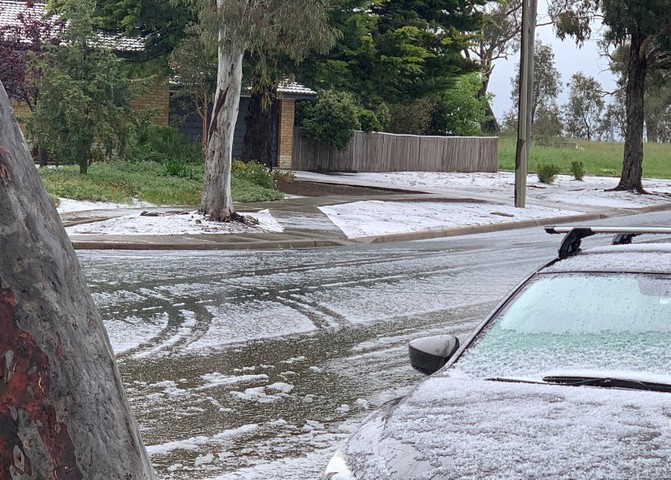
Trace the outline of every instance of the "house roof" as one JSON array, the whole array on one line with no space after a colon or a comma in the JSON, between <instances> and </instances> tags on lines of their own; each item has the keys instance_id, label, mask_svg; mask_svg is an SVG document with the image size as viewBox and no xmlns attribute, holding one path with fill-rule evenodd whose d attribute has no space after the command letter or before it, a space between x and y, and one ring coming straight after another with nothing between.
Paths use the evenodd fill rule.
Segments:
<instances>
[{"instance_id":1,"label":"house roof","mask_svg":"<svg viewBox=\"0 0 671 480\"><path fill-rule=\"evenodd\" d=\"M0 26L21 25L19 18L21 14L32 14L40 18L46 18L46 3L35 2L33 7L28 7L25 1L0 0ZM144 42L138 39L130 38L117 34L102 33L97 36L104 46L121 51L138 51L144 49Z\"/></svg>"},{"instance_id":2,"label":"house roof","mask_svg":"<svg viewBox=\"0 0 671 480\"><path fill-rule=\"evenodd\" d=\"M283 81L279 84L278 89L278 93L285 97L294 98L313 98L317 96L317 92L303 85L296 82Z\"/></svg>"},{"instance_id":3,"label":"house roof","mask_svg":"<svg viewBox=\"0 0 671 480\"><path fill-rule=\"evenodd\" d=\"M27 9L25 2L9 1L4 0L0 2L0 25L7 25L18 24L17 16L21 13L24 13Z\"/></svg>"}]
</instances>

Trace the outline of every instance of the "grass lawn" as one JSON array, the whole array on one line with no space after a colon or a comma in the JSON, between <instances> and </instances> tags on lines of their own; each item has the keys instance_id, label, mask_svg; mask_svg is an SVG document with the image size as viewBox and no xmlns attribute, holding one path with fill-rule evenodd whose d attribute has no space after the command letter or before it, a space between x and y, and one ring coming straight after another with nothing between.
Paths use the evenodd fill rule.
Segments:
<instances>
[{"instance_id":1,"label":"grass lawn","mask_svg":"<svg viewBox=\"0 0 671 480\"><path fill-rule=\"evenodd\" d=\"M49 194L53 196L82 200L128 203L134 198L160 205L197 205L200 201L202 186L203 170L201 165L190 165L178 175L171 175L166 167L156 162L121 162L95 163L91 165L86 175L79 174L78 167L72 165L55 168L39 168L38 171ZM278 191L262 187L240 173L235 173L232 178L232 194L235 202L251 202L282 199L283 195Z\"/></svg>"},{"instance_id":2,"label":"grass lawn","mask_svg":"<svg viewBox=\"0 0 671 480\"><path fill-rule=\"evenodd\" d=\"M621 172L623 155L623 143L597 142L580 141L560 147L549 147L532 145L530 152L529 171L536 172L539 165L548 164L554 164L559 167L561 173L570 174L570 166L573 161L581 161L584 165L586 174L590 175L619 177ZM643 177L651 178L671 178L671 144L657 144L652 143L644 145ZM502 170L514 170L515 160L515 143L517 139L513 136L506 135L500 137L498 148L498 167ZM576 148L574 144L578 145L582 148Z\"/></svg>"}]
</instances>

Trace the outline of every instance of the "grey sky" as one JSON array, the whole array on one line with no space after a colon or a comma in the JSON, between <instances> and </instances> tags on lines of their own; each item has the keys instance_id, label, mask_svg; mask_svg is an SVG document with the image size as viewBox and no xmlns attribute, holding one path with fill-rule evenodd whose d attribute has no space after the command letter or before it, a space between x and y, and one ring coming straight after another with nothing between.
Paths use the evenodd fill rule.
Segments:
<instances>
[{"instance_id":1,"label":"grey sky","mask_svg":"<svg viewBox=\"0 0 671 480\"><path fill-rule=\"evenodd\" d=\"M558 100L560 105L566 103L568 96L568 89L566 85L574 73L580 72L598 79L605 91L613 91L615 87L615 80L608 68L608 61L598 55L596 41L592 40L579 49L573 40L568 39L563 42L556 37L551 26L546 26L536 29L536 37L546 44L551 44L555 55L555 65L561 76L561 81L563 88ZM507 60L499 60L495 65L489 86L489 92L494 94L493 109L496 116L500 119L506 111L511 109L513 105L511 98L512 83L511 78L518 74L515 67L519 61L519 52ZM545 22L547 8L545 0L540 0L538 22ZM595 28L593 34L595 39L600 37L600 32ZM611 100L607 96L606 103Z\"/></svg>"}]
</instances>

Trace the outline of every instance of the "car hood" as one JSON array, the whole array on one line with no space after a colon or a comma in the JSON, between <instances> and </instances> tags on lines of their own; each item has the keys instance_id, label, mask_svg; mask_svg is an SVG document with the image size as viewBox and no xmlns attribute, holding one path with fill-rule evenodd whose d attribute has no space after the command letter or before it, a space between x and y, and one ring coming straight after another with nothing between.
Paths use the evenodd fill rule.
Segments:
<instances>
[{"instance_id":1,"label":"car hood","mask_svg":"<svg viewBox=\"0 0 671 480\"><path fill-rule=\"evenodd\" d=\"M405 479L504 478L508 479L561 478L571 479L666 478L671 475L671 394L646 391L457 379L441 376L426 380L403 400L380 411L367 421L342 449L357 479Z\"/></svg>"}]
</instances>

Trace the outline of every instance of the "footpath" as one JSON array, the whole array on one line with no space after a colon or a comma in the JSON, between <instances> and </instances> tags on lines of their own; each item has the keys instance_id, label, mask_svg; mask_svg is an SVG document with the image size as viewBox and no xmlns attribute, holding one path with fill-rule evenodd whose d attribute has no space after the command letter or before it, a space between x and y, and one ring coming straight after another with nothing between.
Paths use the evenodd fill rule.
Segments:
<instances>
[{"instance_id":1,"label":"footpath","mask_svg":"<svg viewBox=\"0 0 671 480\"><path fill-rule=\"evenodd\" d=\"M511 193L499 189L476 187L462 181L456 185L444 186L410 184L398 185L380 181L378 177L373 176L373 180L360 175L321 175L297 171L295 181L300 182L345 184L360 187L367 187L366 194L316 196L288 198L282 201L250 204L235 204L241 214L266 211L281 228L276 231L263 231L258 228L234 228L231 233L159 233L145 234L141 231L108 233L96 232L94 226L109 220L143 216L156 218L187 213L173 208L135 207L71 211L60 213L65 227L91 226L89 233L69 233L75 249L186 250L269 249L326 247L371 243L428 239L560 223L582 223L610 217L671 209L671 201L663 200L647 205L634 202L630 205L616 202L590 201L591 197L586 193L578 200L580 189L565 189L569 194L555 198L528 198L528 204L541 210L533 218L497 211L504 204L511 204ZM377 205L382 204L397 206L398 215L390 215L386 222L403 223L408 211L413 211L413 206L445 204L445 215L460 215L454 226L438 227L430 223L413 231L394 232L393 228L380 234L351 236L347 234L336 213L329 215L322 209L333 209L345 205ZM472 206L473 222L468 221L471 214L449 206L458 204ZM475 219L477 211L488 211L493 221ZM554 209L553 214L543 215L544 209Z\"/></svg>"}]
</instances>

